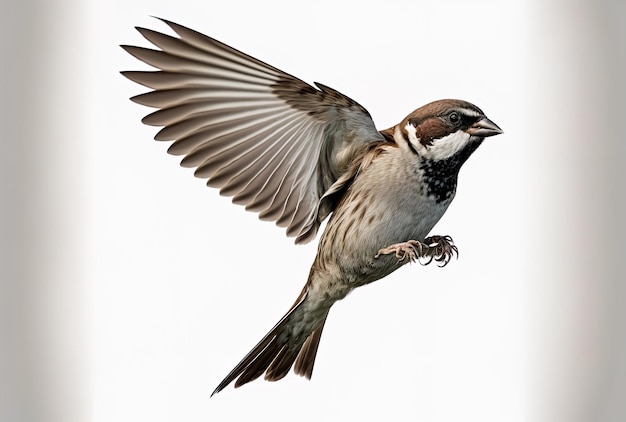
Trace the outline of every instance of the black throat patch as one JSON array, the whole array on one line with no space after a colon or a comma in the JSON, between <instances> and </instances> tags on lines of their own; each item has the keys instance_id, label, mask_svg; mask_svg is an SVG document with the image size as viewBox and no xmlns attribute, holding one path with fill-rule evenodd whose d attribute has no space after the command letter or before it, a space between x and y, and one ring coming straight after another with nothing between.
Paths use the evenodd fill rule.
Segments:
<instances>
[{"instance_id":1,"label":"black throat patch","mask_svg":"<svg viewBox=\"0 0 626 422\"><path fill-rule=\"evenodd\" d=\"M423 158L419 168L423 173L423 178L426 195L434 197L437 203L439 203L450 200L454 195L456 190L458 175L461 166L478 147L483 142L481 141L470 142L467 146L454 155L446 159L436 161Z\"/></svg>"}]
</instances>

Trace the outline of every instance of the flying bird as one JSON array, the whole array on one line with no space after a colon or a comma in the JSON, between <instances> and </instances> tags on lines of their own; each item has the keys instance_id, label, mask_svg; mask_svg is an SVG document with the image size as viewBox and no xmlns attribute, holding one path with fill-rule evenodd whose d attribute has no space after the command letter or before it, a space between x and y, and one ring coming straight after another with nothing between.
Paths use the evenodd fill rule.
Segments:
<instances>
[{"instance_id":1,"label":"flying bird","mask_svg":"<svg viewBox=\"0 0 626 422\"><path fill-rule=\"evenodd\" d=\"M152 90L132 98L134 102L158 109L141 120L144 124L162 127L154 139L173 142L167 152L182 156L181 166L195 168L195 174L238 204L281 227L301 245L314 239L323 220L329 219L319 241L317 253L304 288L288 312L218 385L213 395L234 381L236 388L263 375L269 381L281 380L293 367L296 374L310 378L325 321L333 304L356 288L380 279L410 262L447 264L458 251L450 236L428 236L455 196L459 169L485 138L503 133L476 105L455 98L435 101L418 108L393 127L378 131L368 111L352 99L323 84L310 84L205 35L164 19L176 37L143 28L135 28L158 49L122 45L128 53L158 70L121 72L125 77Z\"/></svg>"}]
</instances>

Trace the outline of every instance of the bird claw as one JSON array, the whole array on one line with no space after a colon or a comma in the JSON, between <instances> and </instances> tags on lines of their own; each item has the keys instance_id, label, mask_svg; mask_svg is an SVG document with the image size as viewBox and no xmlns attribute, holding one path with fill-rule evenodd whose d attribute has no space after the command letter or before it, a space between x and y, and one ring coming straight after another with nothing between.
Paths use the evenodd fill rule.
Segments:
<instances>
[{"instance_id":1,"label":"bird claw","mask_svg":"<svg viewBox=\"0 0 626 422\"><path fill-rule=\"evenodd\" d=\"M379 250L375 256L376 259L382 255L394 254L401 264L418 261L421 265L429 265L434 259L438 264L438 266L442 267L446 266L454 255L458 256L458 248L454 245L451 236L432 236L425 239L424 243L415 240L394 244Z\"/></svg>"},{"instance_id":2,"label":"bird claw","mask_svg":"<svg viewBox=\"0 0 626 422\"><path fill-rule=\"evenodd\" d=\"M422 265L428 265L433 259L438 262L438 267L445 267L455 254L458 260L459 253L457 246L455 246L452 239L449 235L443 236L434 235L436 236L431 236L425 239L425 243L428 245L430 258L428 262Z\"/></svg>"}]
</instances>

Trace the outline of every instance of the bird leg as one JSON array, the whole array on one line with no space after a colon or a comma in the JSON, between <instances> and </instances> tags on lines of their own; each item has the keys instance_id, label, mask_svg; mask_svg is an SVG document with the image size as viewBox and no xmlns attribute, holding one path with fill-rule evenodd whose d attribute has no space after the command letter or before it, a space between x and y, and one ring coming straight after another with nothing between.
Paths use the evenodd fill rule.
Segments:
<instances>
[{"instance_id":1,"label":"bird leg","mask_svg":"<svg viewBox=\"0 0 626 422\"><path fill-rule=\"evenodd\" d=\"M423 243L415 240L394 244L379 250L375 257L376 258L382 255L394 254L400 263L414 262L417 261L424 265L428 265L434 260L438 262L438 266L443 267L448 264L454 255L458 256L458 248L454 245L451 236L432 236L425 239ZM427 259L424 263L421 258Z\"/></svg>"}]
</instances>

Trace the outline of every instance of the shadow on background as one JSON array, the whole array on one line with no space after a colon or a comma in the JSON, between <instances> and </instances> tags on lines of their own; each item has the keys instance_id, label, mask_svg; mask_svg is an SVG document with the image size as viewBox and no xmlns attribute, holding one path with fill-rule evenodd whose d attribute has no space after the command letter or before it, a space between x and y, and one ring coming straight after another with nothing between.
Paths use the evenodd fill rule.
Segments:
<instances>
[{"instance_id":1,"label":"shadow on background","mask_svg":"<svg viewBox=\"0 0 626 422\"><path fill-rule=\"evenodd\" d=\"M85 247L88 237L85 151L89 137L85 124L87 100L82 94L85 80L85 63L81 61L86 45L80 2L64 1L54 2L9 0L2 3L0 14L0 42L2 46L0 122L2 150L0 154L0 229L0 421L82 421L90 419L90 399L87 294L89 283L85 276L89 258Z\"/></svg>"},{"instance_id":2,"label":"shadow on background","mask_svg":"<svg viewBox=\"0 0 626 422\"><path fill-rule=\"evenodd\" d=\"M533 364L530 383L535 421L626 421L626 409L623 400L626 389L626 281L624 236L626 144L621 126L625 110L626 34L622 18L626 10L623 2L558 1L554 2L534 2L529 21L531 38L530 47L529 109L526 116L528 137L527 160L532 176L526 188L530 226L536 228L529 236L528 254L525 258L531 276L528 301L531 332L530 354Z\"/></svg>"}]
</instances>

